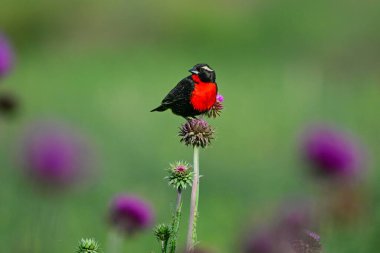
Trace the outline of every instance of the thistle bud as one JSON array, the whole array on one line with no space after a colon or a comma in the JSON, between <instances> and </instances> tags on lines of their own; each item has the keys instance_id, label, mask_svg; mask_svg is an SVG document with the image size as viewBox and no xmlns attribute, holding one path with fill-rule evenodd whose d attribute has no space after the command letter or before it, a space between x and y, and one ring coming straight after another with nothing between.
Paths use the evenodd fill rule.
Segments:
<instances>
[{"instance_id":1,"label":"thistle bud","mask_svg":"<svg viewBox=\"0 0 380 253\"><path fill-rule=\"evenodd\" d=\"M181 126L179 133L180 138L182 139L180 141L185 143L186 146L200 147L204 148L209 145L214 138L214 130L205 120L201 119L191 119Z\"/></svg>"},{"instance_id":2,"label":"thistle bud","mask_svg":"<svg viewBox=\"0 0 380 253\"><path fill-rule=\"evenodd\" d=\"M186 189L187 185L191 186L192 184L193 173L191 170L191 166L186 162L182 161L178 161L170 165L170 167L168 170L169 175L165 178L169 180L169 185L171 185L176 189L180 190L182 189Z\"/></svg>"},{"instance_id":3,"label":"thistle bud","mask_svg":"<svg viewBox=\"0 0 380 253\"><path fill-rule=\"evenodd\" d=\"M79 244L78 248L76 252L79 253L97 253L101 252L98 250L100 249L99 244L94 240L96 239L81 239L79 243Z\"/></svg>"},{"instance_id":4,"label":"thistle bud","mask_svg":"<svg viewBox=\"0 0 380 253\"><path fill-rule=\"evenodd\" d=\"M156 226L154 230L154 234L156 237L158 241L166 242L168 241L170 237L172 232L170 227L166 224L160 224Z\"/></svg>"}]
</instances>

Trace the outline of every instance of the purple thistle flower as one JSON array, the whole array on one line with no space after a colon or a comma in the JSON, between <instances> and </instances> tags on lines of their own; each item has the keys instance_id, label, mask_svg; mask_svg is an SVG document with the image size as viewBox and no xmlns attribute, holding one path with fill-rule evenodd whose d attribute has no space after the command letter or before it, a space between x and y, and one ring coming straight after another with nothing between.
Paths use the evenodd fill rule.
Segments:
<instances>
[{"instance_id":1,"label":"purple thistle flower","mask_svg":"<svg viewBox=\"0 0 380 253\"><path fill-rule=\"evenodd\" d=\"M145 201L135 196L123 195L118 196L112 201L109 212L109 218L110 224L120 232L120 233L128 235L132 235L139 231L149 228L153 225L154 219L153 211L150 205Z\"/></svg>"},{"instance_id":2,"label":"purple thistle flower","mask_svg":"<svg viewBox=\"0 0 380 253\"><path fill-rule=\"evenodd\" d=\"M56 122L40 122L30 126L22 138L21 145L18 155L19 160L27 175L42 186L57 187L61 187L70 185L84 177L89 166L89 147L79 135L75 133L70 129Z\"/></svg>"},{"instance_id":3,"label":"purple thistle flower","mask_svg":"<svg viewBox=\"0 0 380 253\"><path fill-rule=\"evenodd\" d=\"M222 95L218 94L216 97L216 101L214 105L212 107L207 113L206 115L210 118L214 118L219 117L224 107L223 106L224 97Z\"/></svg>"},{"instance_id":4,"label":"purple thistle flower","mask_svg":"<svg viewBox=\"0 0 380 253\"><path fill-rule=\"evenodd\" d=\"M302 146L302 150L307 161L318 175L329 177L340 177L355 176L362 165L362 154L358 146L347 134L328 127L317 127L319 128L314 128L307 133Z\"/></svg>"},{"instance_id":5,"label":"purple thistle flower","mask_svg":"<svg viewBox=\"0 0 380 253\"><path fill-rule=\"evenodd\" d=\"M0 33L0 78L7 75L11 69L13 65L14 58L13 51L7 39L4 35Z\"/></svg>"},{"instance_id":6,"label":"purple thistle flower","mask_svg":"<svg viewBox=\"0 0 380 253\"><path fill-rule=\"evenodd\" d=\"M224 98L221 94L217 94L216 98L217 102L222 103L224 102Z\"/></svg>"},{"instance_id":7,"label":"purple thistle flower","mask_svg":"<svg viewBox=\"0 0 380 253\"><path fill-rule=\"evenodd\" d=\"M175 168L176 172L180 173L185 172L188 168L183 165L180 165Z\"/></svg>"}]
</instances>

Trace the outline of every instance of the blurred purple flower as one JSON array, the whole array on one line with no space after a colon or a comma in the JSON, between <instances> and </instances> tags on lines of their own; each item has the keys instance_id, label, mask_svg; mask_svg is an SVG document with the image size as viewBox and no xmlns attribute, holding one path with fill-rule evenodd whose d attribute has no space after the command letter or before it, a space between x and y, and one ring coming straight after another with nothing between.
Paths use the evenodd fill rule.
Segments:
<instances>
[{"instance_id":1,"label":"blurred purple flower","mask_svg":"<svg viewBox=\"0 0 380 253\"><path fill-rule=\"evenodd\" d=\"M292 252L297 253L321 253L322 251L322 246L320 242L320 236L314 232L308 230L304 230L299 236L290 242L292 250Z\"/></svg>"},{"instance_id":2,"label":"blurred purple flower","mask_svg":"<svg viewBox=\"0 0 380 253\"><path fill-rule=\"evenodd\" d=\"M299 251L313 245L316 249L320 249L319 238L317 234L309 231L309 229L317 229L317 220L310 201L302 199L296 199L291 201L287 201L285 204L280 206L279 210L271 221L263 226L255 227L246 233L242 244L244 253L306 253L309 251ZM316 253L321 251L311 251Z\"/></svg>"},{"instance_id":3,"label":"blurred purple flower","mask_svg":"<svg viewBox=\"0 0 380 253\"><path fill-rule=\"evenodd\" d=\"M120 232L127 235L132 235L139 231L146 229L152 226L154 221L154 216L153 211L150 204L140 198L135 196L125 195L118 196L112 201L109 212L109 218L110 224Z\"/></svg>"},{"instance_id":4,"label":"blurred purple flower","mask_svg":"<svg viewBox=\"0 0 380 253\"><path fill-rule=\"evenodd\" d=\"M302 145L302 151L307 161L318 175L330 177L344 177L356 175L362 164L362 153L357 143L345 133L328 127L318 127L310 130L307 134Z\"/></svg>"},{"instance_id":5,"label":"blurred purple flower","mask_svg":"<svg viewBox=\"0 0 380 253\"><path fill-rule=\"evenodd\" d=\"M216 98L217 102L222 103L224 102L224 98L221 94L217 94Z\"/></svg>"},{"instance_id":6,"label":"blurred purple flower","mask_svg":"<svg viewBox=\"0 0 380 253\"><path fill-rule=\"evenodd\" d=\"M271 228L263 228L265 229L256 230L249 232L248 233L244 242L243 243L243 250L242 248L243 253L273 253L275 252L276 236L273 232Z\"/></svg>"},{"instance_id":7,"label":"blurred purple flower","mask_svg":"<svg viewBox=\"0 0 380 253\"><path fill-rule=\"evenodd\" d=\"M242 253L320 253L322 248L320 241L320 237L315 233L308 230L300 230L299 233L290 236L286 234L279 232L278 227L275 226L266 228L265 230L258 230L253 233L251 233L249 238L243 246Z\"/></svg>"},{"instance_id":8,"label":"blurred purple flower","mask_svg":"<svg viewBox=\"0 0 380 253\"><path fill-rule=\"evenodd\" d=\"M278 218L277 231L283 235L281 236L287 237L291 239L292 237L296 237L306 229L315 228L318 223L315 211L313 210L311 202L306 200L299 200L294 200L288 201L283 205L281 206L277 216Z\"/></svg>"},{"instance_id":9,"label":"blurred purple flower","mask_svg":"<svg viewBox=\"0 0 380 253\"><path fill-rule=\"evenodd\" d=\"M0 35L0 78L8 74L11 69L13 65L14 58L13 51L6 37L1 32Z\"/></svg>"},{"instance_id":10,"label":"blurred purple flower","mask_svg":"<svg viewBox=\"0 0 380 253\"><path fill-rule=\"evenodd\" d=\"M42 186L59 187L67 186L83 178L87 174L89 166L89 147L79 135L63 125L56 122L41 122L30 125L21 140L21 146L17 157L22 166L30 177Z\"/></svg>"}]
</instances>

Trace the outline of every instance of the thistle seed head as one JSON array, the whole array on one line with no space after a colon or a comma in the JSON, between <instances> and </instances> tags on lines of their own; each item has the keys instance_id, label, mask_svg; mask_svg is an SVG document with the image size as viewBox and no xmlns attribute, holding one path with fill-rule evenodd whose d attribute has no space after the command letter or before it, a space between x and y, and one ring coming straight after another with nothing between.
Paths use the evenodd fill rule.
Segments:
<instances>
[{"instance_id":1,"label":"thistle seed head","mask_svg":"<svg viewBox=\"0 0 380 253\"><path fill-rule=\"evenodd\" d=\"M209 145L214 138L213 134L214 136L215 131L205 120L201 119L191 119L181 126L179 133L180 138L182 139L180 141L185 143L186 146L200 147L204 148Z\"/></svg>"}]
</instances>

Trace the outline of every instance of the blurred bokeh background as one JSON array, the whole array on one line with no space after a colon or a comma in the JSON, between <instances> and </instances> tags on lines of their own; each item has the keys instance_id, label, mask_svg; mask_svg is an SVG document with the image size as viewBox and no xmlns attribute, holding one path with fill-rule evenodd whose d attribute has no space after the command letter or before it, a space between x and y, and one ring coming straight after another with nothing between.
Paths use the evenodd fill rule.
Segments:
<instances>
[{"instance_id":1,"label":"blurred bokeh background","mask_svg":"<svg viewBox=\"0 0 380 253\"><path fill-rule=\"evenodd\" d=\"M192 159L192 150L179 143L177 132L183 119L169 113L149 113L172 87L188 74L187 70L197 63L204 62L215 68L220 92L225 98L223 116L209 122L217 129L217 138L211 147L201 152L201 192L198 236L201 244L221 252L235 252L241 234L249 223L258 223L269 218L281 203L292 198L320 199L333 193L334 189L307 176L299 145L303 132L308 126L321 123L335 126L355 136L366 149L365 171L359 187L349 194L360 192L364 210L348 224L340 225L330 220L325 221L318 232L325 252L376 252L380 245L380 193L377 155L380 151L380 121L378 109L380 105L380 3L376 1L326 1L207 0L203 1L146 0L138 1L96 1L2 0L0 6L0 28L7 37L14 51L14 63L11 72L0 79L0 93L14 96L19 104L13 116L0 116L0 238L3 252L72 252L80 237L95 237L106 247L109 228L106 221L108 207L112 198L119 193L129 193L141 196L153 205L157 222L169 221L176 196L163 179L170 161ZM40 120L62 122L82 135L91 147L91 178L64 190L42 190L29 182L20 168L22 137L31 125ZM124 252L158 252L160 247L150 231L123 242ZM188 214L185 210L180 239L184 243ZM183 210L188 209L187 200Z\"/></svg>"}]
</instances>

